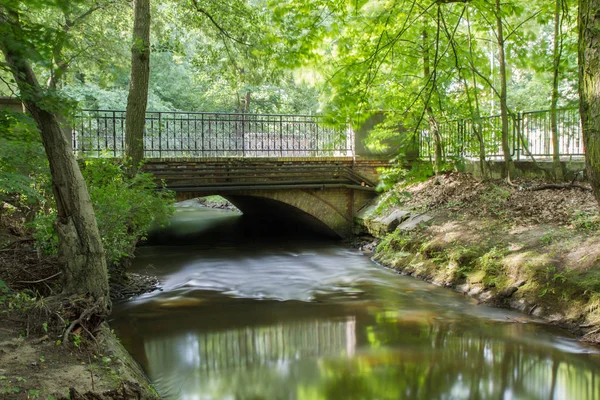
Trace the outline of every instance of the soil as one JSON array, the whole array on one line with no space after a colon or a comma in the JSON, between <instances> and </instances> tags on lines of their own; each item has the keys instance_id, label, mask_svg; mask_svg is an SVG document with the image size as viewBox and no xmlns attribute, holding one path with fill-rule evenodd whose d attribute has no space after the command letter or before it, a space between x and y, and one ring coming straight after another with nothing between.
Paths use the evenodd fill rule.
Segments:
<instances>
[{"instance_id":1,"label":"soil","mask_svg":"<svg viewBox=\"0 0 600 400\"><path fill-rule=\"evenodd\" d=\"M399 185L382 197L379 213L369 218L386 216L398 209L427 214L433 218L428 224L409 232L397 231L382 235L378 230L380 244L375 253L375 260L404 274L409 274L442 286L450 287L490 304L517 309L570 329L587 341L598 342L600 337L600 217L597 204L590 191L579 188L532 190L541 186L544 182L519 181L514 186L501 181L481 182L466 174L451 173L419 183Z\"/></svg>"},{"instance_id":2,"label":"soil","mask_svg":"<svg viewBox=\"0 0 600 400\"><path fill-rule=\"evenodd\" d=\"M80 343L78 346L57 344L55 336L45 334L28 334L27 329L20 321L15 321L3 315L3 323L0 329L0 398L5 399L91 399L153 399L158 398L146 383L142 372L130 358L107 327L103 326L97 333L97 343L91 344Z\"/></svg>"},{"instance_id":3,"label":"soil","mask_svg":"<svg viewBox=\"0 0 600 400\"><path fill-rule=\"evenodd\" d=\"M61 273L55 257L43 255L33 246L34 242L22 228L23 224L19 215L2 215L0 222L0 399L154 399L158 398L141 370L121 345L106 324L97 319L90 321L91 332L87 332L79 325L75 326L66 343L62 343L67 320L59 322L60 318L75 321L79 314L77 308L82 299L62 299L59 292ZM130 279L130 287L115 288L114 293L120 296L129 296L155 288L159 281L152 277L132 275ZM59 314L56 307L62 307Z\"/></svg>"}]
</instances>

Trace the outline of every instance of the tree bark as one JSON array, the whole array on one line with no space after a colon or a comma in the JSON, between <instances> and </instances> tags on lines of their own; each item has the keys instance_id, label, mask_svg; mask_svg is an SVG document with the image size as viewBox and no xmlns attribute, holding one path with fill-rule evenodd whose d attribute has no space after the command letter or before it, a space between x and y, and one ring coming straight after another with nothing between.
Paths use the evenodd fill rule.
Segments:
<instances>
[{"instance_id":1,"label":"tree bark","mask_svg":"<svg viewBox=\"0 0 600 400\"><path fill-rule=\"evenodd\" d=\"M579 66L579 79L580 111L582 122L588 180L590 181L596 199L600 204L600 33L600 0L579 0L579 46L578 50Z\"/></svg>"},{"instance_id":2,"label":"tree bark","mask_svg":"<svg viewBox=\"0 0 600 400\"><path fill-rule=\"evenodd\" d=\"M474 98L474 104L471 102L469 93L468 84L466 78L463 78L466 92L472 117L473 129L478 141L479 147L479 151L480 171L482 176L482 180L488 180L491 176L491 172L488 164L486 160L486 155L485 142L481 127L481 116L479 99L477 77L474 65L473 47L471 31L471 27L468 9L467 7L467 26L469 49L470 65L473 84Z\"/></svg>"},{"instance_id":3,"label":"tree bark","mask_svg":"<svg viewBox=\"0 0 600 400\"><path fill-rule=\"evenodd\" d=\"M440 173L443 161L442 142L441 137L439 133L437 121L431 105L431 94L435 85L435 78L431 89L426 99L425 110L427 116L430 134L433 136L434 142L434 171L437 176ZM422 32L423 50L423 72L425 84L428 85L431 78L429 48L429 43L427 29L425 26Z\"/></svg>"},{"instance_id":4,"label":"tree bark","mask_svg":"<svg viewBox=\"0 0 600 400\"><path fill-rule=\"evenodd\" d=\"M560 161L559 136L557 118L557 105L559 97L558 85L559 81L561 57L562 57L561 13L562 7L562 0L556 0L554 16L554 33L553 56L553 81L551 101L551 126L553 150L553 170L555 180L560 182L564 180L562 165Z\"/></svg>"},{"instance_id":5,"label":"tree bark","mask_svg":"<svg viewBox=\"0 0 600 400\"><path fill-rule=\"evenodd\" d=\"M16 82L27 110L35 121L41 133L43 144L49 161L54 195L57 209L57 218L55 226L59 239L59 255L63 272L64 285L63 289L66 294L90 295L102 304L106 309L110 308L108 277L104 251L87 187L78 165L72 153L71 147L62 130L56 115L46 110L40 105L44 98L44 92L38 82L29 62L24 53L26 46L19 42L19 18L15 15L10 18L11 34L0 38L0 47Z\"/></svg>"},{"instance_id":6,"label":"tree bark","mask_svg":"<svg viewBox=\"0 0 600 400\"><path fill-rule=\"evenodd\" d=\"M514 163L511 154L509 139L509 118L507 102L507 78L505 54L505 47L503 29L503 24L501 10L501 0L496 0L496 10L497 32L498 52L501 86L500 94L501 116L501 140L505 166L505 176L509 179L514 173Z\"/></svg>"},{"instance_id":7,"label":"tree bark","mask_svg":"<svg viewBox=\"0 0 600 400\"><path fill-rule=\"evenodd\" d=\"M129 176L135 176L144 157L144 133L150 69L150 0L134 0L134 16L133 41L131 49L132 57L130 85L126 111L126 155L129 167L128 172Z\"/></svg>"}]
</instances>

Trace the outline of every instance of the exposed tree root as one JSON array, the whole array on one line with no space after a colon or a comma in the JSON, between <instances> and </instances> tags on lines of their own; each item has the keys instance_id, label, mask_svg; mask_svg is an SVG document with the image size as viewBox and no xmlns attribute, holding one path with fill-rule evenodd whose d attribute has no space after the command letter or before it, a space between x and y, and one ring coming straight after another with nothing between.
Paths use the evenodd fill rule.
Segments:
<instances>
[{"instance_id":1,"label":"exposed tree root","mask_svg":"<svg viewBox=\"0 0 600 400\"><path fill-rule=\"evenodd\" d=\"M93 331L105 317L103 310L104 299L100 298L90 307L83 310L77 319L72 322L67 328L64 333L62 342L65 344L68 342L69 335L78 324L86 332L90 335L93 340L97 342L95 338L86 325L89 325L91 320L93 316L101 317L100 321L96 320L93 324Z\"/></svg>"}]
</instances>

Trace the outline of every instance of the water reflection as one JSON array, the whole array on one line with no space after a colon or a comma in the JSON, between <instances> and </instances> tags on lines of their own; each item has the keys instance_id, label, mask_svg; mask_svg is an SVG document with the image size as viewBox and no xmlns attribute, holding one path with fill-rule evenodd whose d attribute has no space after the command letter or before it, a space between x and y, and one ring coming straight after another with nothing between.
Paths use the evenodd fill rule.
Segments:
<instances>
[{"instance_id":1,"label":"water reflection","mask_svg":"<svg viewBox=\"0 0 600 400\"><path fill-rule=\"evenodd\" d=\"M271 239L256 247L258 240L220 243L213 224L209 241L182 248L160 246L143 249L138 260L138 269L152 262L165 285L165 290L131 301L116 305L114 326L125 345L142 365L162 395L169 399L562 399L600 399L600 386L597 379L600 357L596 350L580 345L562 331L535 323L525 316L508 311L479 306L468 298L376 267L362 255L334 244L323 244L307 239L290 242Z\"/></svg>"}]
</instances>

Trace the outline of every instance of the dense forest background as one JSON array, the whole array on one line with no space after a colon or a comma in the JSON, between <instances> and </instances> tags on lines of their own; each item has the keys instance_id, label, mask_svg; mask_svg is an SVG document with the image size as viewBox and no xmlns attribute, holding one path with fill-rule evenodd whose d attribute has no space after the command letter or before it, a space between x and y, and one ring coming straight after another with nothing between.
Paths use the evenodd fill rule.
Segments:
<instances>
[{"instance_id":1,"label":"dense forest background","mask_svg":"<svg viewBox=\"0 0 600 400\"><path fill-rule=\"evenodd\" d=\"M148 109L154 111L170 110L269 113L331 113L343 119L374 110L394 110L403 114L403 124L418 123L425 108L438 120L472 115L475 105L482 116L500 113L501 67L505 64L508 108L513 111L551 108L554 76L557 70L558 105L562 107L577 105L577 51L576 6L574 2L559 0L555 2L539 1L495 3L482 1L460 2L390 1L347 2L333 1L304 2L296 1L273 2L259 1L225 3L157 1L151 3L151 68ZM133 17L131 2L100 0L63 2L28 15L30 28L42 30L36 40L44 41L33 61L38 78L85 109L125 109L130 75L131 29ZM5 70L1 74L0 95L11 96L17 91L9 72ZM498 18L503 28L504 60L499 56Z\"/></svg>"}]
</instances>

